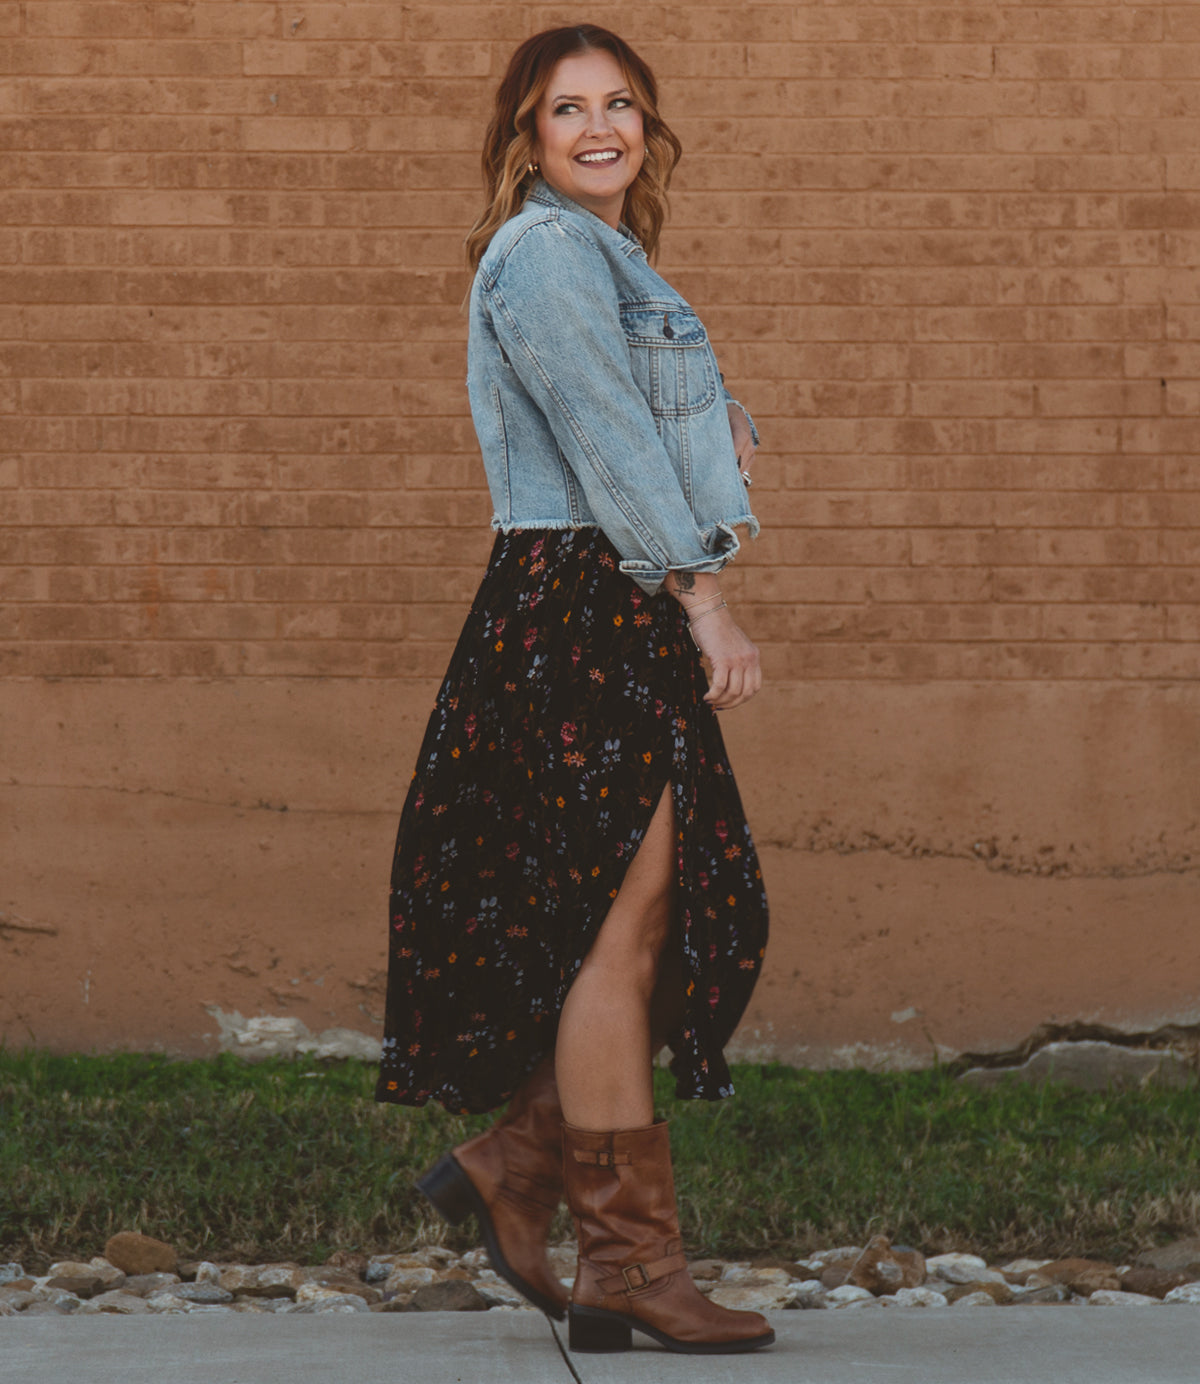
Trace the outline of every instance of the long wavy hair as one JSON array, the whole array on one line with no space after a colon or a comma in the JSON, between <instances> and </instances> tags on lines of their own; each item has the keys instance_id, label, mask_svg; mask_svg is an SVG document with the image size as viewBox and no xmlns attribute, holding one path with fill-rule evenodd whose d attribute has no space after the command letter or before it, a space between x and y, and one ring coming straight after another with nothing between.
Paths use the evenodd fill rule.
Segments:
<instances>
[{"instance_id":1,"label":"long wavy hair","mask_svg":"<svg viewBox=\"0 0 1200 1384\"><path fill-rule=\"evenodd\" d=\"M567 56L597 49L612 54L642 115L646 158L635 179L626 192L621 218L651 256L655 256L667 208L667 188L683 150L679 140L658 114L658 86L650 67L617 34L596 25L582 24L545 30L530 37L515 50L496 94L494 111L485 136L482 163L486 195L485 208L469 232L465 243L469 264L474 271L494 234L522 205L537 176L529 171L537 138L536 111L558 62Z\"/></svg>"}]
</instances>

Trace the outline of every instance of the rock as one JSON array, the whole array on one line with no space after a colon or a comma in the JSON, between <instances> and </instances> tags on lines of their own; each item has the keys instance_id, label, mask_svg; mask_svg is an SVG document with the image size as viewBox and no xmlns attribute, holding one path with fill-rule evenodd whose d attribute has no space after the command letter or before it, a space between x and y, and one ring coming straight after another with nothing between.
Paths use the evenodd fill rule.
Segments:
<instances>
[{"instance_id":1,"label":"rock","mask_svg":"<svg viewBox=\"0 0 1200 1384\"><path fill-rule=\"evenodd\" d=\"M119 1232L107 1241L103 1256L113 1265L129 1276L155 1272L174 1272L179 1258L174 1248L166 1243L136 1232Z\"/></svg>"},{"instance_id":2,"label":"rock","mask_svg":"<svg viewBox=\"0 0 1200 1384\"><path fill-rule=\"evenodd\" d=\"M964 1297L974 1293L984 1292L998 1305L1003 1305L1014 1301L1013 1289L1006 1282L987 1281L978 1281L974 1283L953 1285L946 1294L946 1301L952 1306Z\"/></svg>"},{"instance_id":3,"label":"rock","mask_svg":"<svg viewBox=\"0 0 1200 1384\"><path fill-rule=\"evenodd\" d=\"M358 1312L367 1313L370 1309L362 1297L313 1284L305 1284L298 1291L294 1311L298 1313L314 1313L333 1312L338 1313Z\"/></svg>"},{"instance_id":4,"label":"rock","mask_svg":"<svg viewBox=\"0 0 1200 1384\"><path fill-rule=\"evenodd\" d=\"M893 1247L886 1236L880 1235L872 1238L852 1266L847 1277L846 1282L868 1289L875 1296L893 1294L901 1288L909 1288L923 1285L926 1275L925 1259L919 1252L907 1247Z\"/></svg>"},{"instance_id":5,"label":"rock","mask_svg":"<svg viewBox=\"0 0 1200 1384\"><path fill-rule=\"evenodd\" d=\"M470 1311L487 1310L487 1303L470 1283L459 1280L452 1280L425 1285L417 1289L410 1302L410 1311Z\"/></svg>"},{"instance_id":6,"label":"rock","mask_svg":"<svg viewBox=\"0 0 1200 1384\"><path fill-rule=\"evenodd\" d=\"M783 1309L793 1298L792 1284L785 1273L781 1281L762 1281L756 1276L749 1276L739 1281L716 1284L708 1294L710 1300L720 1306L733 1309L762 1311Z\"/></svg>"},{"instance_id":7,"label":"rock","mask_svg":"<svg viewBox=\"0 0 1200 1384\"><path fill-rule=\"evenodd\" d=\"M152 1295L158 1297L169 1297L202 1305L222 1305L232 1303L234 1294L219 1285L208 1283L180 1283L160 1288Z\"/></svg>"},{"instance_id":8,"label":"rock","mask_svg":"<svg viewBox=\"0 0 1200 1384\"><path fill-rule=\"evenodd\" d=\"M962 1253L949 1253L926 1259L926 1272L947 1282L960 1284L972 1282L988 1281L993 1275L998 1281L1003 1281L1003 1275L988 1268L986 1261L979 1256Z\"/></svg>"},{"instance_id":9,"label":"rock","mask_svg":"<svg viewBox=\"0 0 1200 1384\"><path fill-rule=\"evenodd\" d=\"M909 1307L943 1307L947 1305L947 1297L933 1289L922 1286L902 1287L894 1294L881 1297L879 1302L884 1306Z\"/></svg>"},{"instance_id":10,"label":"rock","mask_svg":"<svg viewBox=\"0 0 1200 1384\"><path fill-rule=\"evenodd\" d=\"M182 1281L177 1274L161 1272L152 1274L138 1275L126 1279L123 1285L124 1290L145 1297Z\"/></svg>"},{"instance_id":11,"label":"rock","mask_svg":"<svg viewBox=\"0 0 1200 1384\"><path fill-rule=\"evenodd\" d=\"M1193 1282L1174 1289L1169 1292L1163 1300L1168 1303L1182 1303L1200 1306L1200 1282Z\"/></svg>"},{"instance_id":12,"label":"rock","mask_svg":"<svg viewBox=\"0 0 1200 1384\"><path fill-rule=\"evenodd\" d=\"M874 1296L867 1289L851 1284L843 1284L826 1293L825 1298L827 1305L833 1308L841 1308L865 1300L875 1301Z\"/></svg>"},{"instance_id":13,"label":"rock","mask_svg":"<svg viewBox=\"0 0 1200 1384\"><path fill-rule=\"evenodd\" d=\"M1196 1278L1200 1278L1200 1237L1188 1237L1138 1255L1135 1262L1136 1266L1144 1266L1166 1271L1193 1272Z\"/></svg>"},{"instance_id":14,"label":"rock","mask_svg":"<svg viewBox=\"0 0 1200 1384\"><path fill-rule=\"evenodd\" d=\"M415 1266L411 1267L397 1267L388 1277L383 1287L385 1297L404 1297L407 1301L417 1289L434 1283L438 1276L435 1270L427 1266Z\"/></svg>"},{"instance_id":15,"label":"rock","mask_svg":"<svg viewBox=\"0 0 1200 1384\"><path fill-rule=\"evenodd\" d=\"M368 1303L381 1301L384 1295L378 1288L365 1284L357 1274L349 1270L327 1265L299 1270L305 1284L361 1297ZM455 1276L462 1271L450 1270L442 1277Z\"/></svg>"},{"instance_id":16,"label":"rock","mask_svg":"<svg viewBox=\"0 0 1200 1384\"><path fill-rule=\"evenodd\" d=\"M1195 1280L1200 1274L1194 1275L1184 1272L1176 1272L1147 1267L1132 1267L1119 1275L1121 1289L1126 1292L1151 1296L1161 1300L1173 1289Z\"/></svg>"},{"instance_id":17,"label":"rock","mask_svg":"<svg viewBox=\"0 0 1200 1384\"><path fill-rule=\"evenodd\" d=\"M1154 1306L1160 1305L1160 1299L1154 1296L1119 1290L1097 1289L1088 1298L1088 1306L1114 1306L1121 1307Z\"/></svg>"},{"instance_id":18,"label":"rock","mask_svg":"<svg viewBox=\"0 0 1200 1384\"><path fill-rule=\"evenodd\" d=\"M34 1302L39 1300L32 1291L18 1287L13 1283L0 1288L0 1303L3 1303L17 1311L22 1310ZM30 1280L20 1280L25 1283Z\"/></svg>"},{"instance_id":19,"label":"rock","mask_svg":"<svg viewBox=\"0 0 1200 1384\"><path fill-rule=\"evenodd\" d=\"M20 1314L20 1310L9 1301L4 1299L0 1299L0 1317L15 1316Z\"/></svg>"},{"instance_id":20,"label":"rock","mask_svg":"<svg viewBox=\"0 0 1200 1384\"><path fill-rule=\"evenodd\" d=\"M721 1261L712 1259L693 1260L689 1265L689 1271L694 1281L711 1281L718 1280L722 1277L723 1267Z\"/></svg>"},{"instance_id":21,"label":"rock","mask_svg":"<svg viewBox=\"0 0 1200 1384\"><path fill-rule=\"evenodd\" d=\"M185 1266L190 1269L190 1273L183 1272L184 1266L180 1265L178 1269L180 1278L186 1281L206 1282L219 1283L222 1270L217 1264L209 1261L202 1261Z\"/></svg>"},{"instance_id":22,"label":"rock","mask_svg":"<svg viewBox=\"0 0 1200 1384\"><path fill-rule=\"evenodd\" d=\"M826 1307L826 1292L819 1278L811 1278L791 1283L789 1300L783 1305L788 1308L803 1310L822 1309Z\"/></svg>"},{"instance_id":23,"label":"rock","mask_svg":"<svg viewBox=\"0 0 1200 1384\"><path fill-rule=\"evenodd\" d=\"M60 1306L64 1306L73 1311L77 1309L83 1300L71 1291L54 1285L46 1279L38 1279L30 1291L37 1301L47 1301Z\"/></svg>"},{"instance_id":24,"label":"rock","mask_svg":"<svg viewBox=\"0 0 1200 1384\"><path fill-rule=\"evenodd\" d=\"M851 1265L846 1263L837 1263L824 1266L820 1269L819 1280L824 1288L828 1290L835 1290L846 1284L849 1276Z\"/></svg>"},{"instance_id":25,"label":"rock","mask_svg":"<svg viewBox=\"0 0 1200 1384\"><path fill-rule=\"evenodd\" d=\"M955 1308L964 1307L980 1307L984 1306L991 1307L997 1305L994 1299L988 1292L980 1290L968 1293L958 1299L951 1305Z\"/></svg>"},{"instance_id":26,"label":"rock","mask_svg":"<svg viewBox=\"0 0 1200 1384\"><path fill-rule=\"evenodd\" d=\"M1049 1263L1027 1277L1026 1284L1030 1287L1044 1287L1054 1283L1063 1283L1074 1292L1086 1296L1097 1290L1120 1291L1120 1281L1113 1266L1104 1262L1078 1258L1071 1258Z\"/></svg>"},{"instance_id":27,"label":"rock","mask_svg":"<svg viewBox=\"0 0 1200 1384\"><path fill-rule=\"evenodd\" d=\"M80 1299L87 1299L107 1289L99 1278L91 1275L71 1275L59 1274L47 1279L46 1286L61 1289Z\"/></svg>"},{"instance_id":28,"label":"rock","mask_svg":"<svg viewBox=\"0 0 1200 1384\"><path fill-rule=\"evenodd\" d=\"M1036 1083L1051 1080L1066 1082L1080 1089L1104 1090L1110 1086L1136 1086L1152 1082L1170 1086L1184 1086L1191 1080L1191 1071L1179 1055L1168 1049L1140 1049L1101 1041L1085 1040L1076 1042L1053 1042L1034 1052L1023 1065L1009 1068L973 1068L962 1074L959 1080L975 1087L990 1087L1005 1079Z\"/></svg>"},{"instance_id":29,"label":"rock","mask_svg":"<svg viewBox=\"0 0 1200 1384\"><path fill-rule=\"evenodd\" d=\"M11 1261L0 1265L0 1285L8 1284L26 1277L25 1271L20 1263Z\"/></svg>"},{"instance_id":30,"label":"rock","mask_svg":"<svg viewBox=\"0 0 1200 1384\"><path fill-rule=\"evenodd\" d=\"M330 1256L326 1262L327 1267L341 1269L347 1271L362 1279L370 1261L367 1255L358 1251L339 1250Z\"/></svg>"},{"instance_id":31,"label":"rock","mask_svg":"<svg viewBox=\"0 0 1200 1384\"><path fill-rule=\"evenodd\" d=\"M227 1265L220 1273L219 1284L220 1288L234 1295L258 1298L295 1297L300 1287L309 1281L305 1270L296 1264L284 1263L258 1266L238 1265Z\"/></svg>"},{"instance_id":32,"label":"rock","mask_svg":"<svg viewBox=\"0 0 1200 1384\"><path fill-rule=\"evenodd\" d=\"M24 1317L29 1316L55 1315L60 1316L71 1315L74 1309L64 1303L46 1301L35 1301L19 1314ZM77 1303L78 1299L71 1299Z\"/></svg>"},{"instance_id":33,"label":"rock","mask_svg":"<svg viewBox=\"0 0 1200 1384\"><path fill-rule=\"evenodd\" d=\"M127 1292L123 1289L114 1289L98 1295L83 1303L78 1310L79 1315L102 1313L126 1315L147 1314L150 1310L147 1300L135 1294Z\"/></svg>"},{"instance_id":34,"label":"rock","mask_svg":"<svg viewBox=\"0 0 1200 1384\"><path fill-rule=\"evenodd\" d=\"M1063 1284L1053 1284L1043 1287L1024 1290L1015 1295L1015 1301L1023 1305L1046 1305L1062 1303L1070 1300L1071 1294L1069 1289Z\"/></svg>"},{"instance_id":35,"label":"rock","mask_svg":"<svg viewBox=\"0 0 1200 1384\"><path fill-rule=\"evenodd\" d=\"M483 1270L473 1284L476 1290L489 1308L501 1306L517 1309L529 1307L533 1310L520 1293L491 1270Z\"/></svg>"},{"instance_id":36,"label":"rock","mask_svg":"<svg viewBox=\"0 0 1200 1384\"><path fill-rule=\"evenodd\" d=\"M998 1271L1010 1282L1022 1283L1029 1273L1037 1270L1053 1261L1045 1259L1019 1258L999 1267Z\"/></svg>"},{"instance_id":37,"label":"rock","mask_svg":"<svg viewBox=\"0 0 1200 1384\"><path fill-rule=\"evenodd\" d=\"M109 1289L123 1287L126 1281L127 1274L103 1256L95 1256L88 1261L88 1270L99 1275Z\"/></svg>"}]
</instances>

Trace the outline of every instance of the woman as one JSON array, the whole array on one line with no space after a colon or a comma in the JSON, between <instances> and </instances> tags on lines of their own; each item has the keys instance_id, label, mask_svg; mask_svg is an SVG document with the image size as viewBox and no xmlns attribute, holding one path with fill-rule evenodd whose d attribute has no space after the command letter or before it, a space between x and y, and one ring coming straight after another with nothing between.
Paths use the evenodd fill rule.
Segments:
<instances>
[{"instance_id":1,"label":"woman","mask_svg":"<svg viewBox=\"0 0 1200 1384\"><path fill-rule=\"evenodd\" d=\"M468 389L500 533L439 695L401 818L392 878L387 1019L377 1099L479 1112L513 1099L493 1128L449 1153L418 1185L451 1222L476 1212L495 1268L533 1303L560 1319L568 1309L574 1350L625 1350L636 1327L674 1351L721 1353L754 1349L775 1339L764 1317L717 1307L696 1291L681 1251L666 1125L653 1119L652 1058L669 1041L678 1095L716 1100L733 1093L722 1049L743 1011L761 965L768 920L760 870L714 714L747 702L761 686L758 654L721 597L718 573L738 547L734 525L758 526L745 501L757 436L749 416L724 389L704 328L688 304L650 268L679 143L658 115L653 74L617 35L590 25L541 32L518 47L500 86L483 156L489 204L466 242L475 274L470 300ZM546 1260L546 1233L564 1190L579 1233L579 1261L570 1303Z\"/></svg>"}]
</instances>

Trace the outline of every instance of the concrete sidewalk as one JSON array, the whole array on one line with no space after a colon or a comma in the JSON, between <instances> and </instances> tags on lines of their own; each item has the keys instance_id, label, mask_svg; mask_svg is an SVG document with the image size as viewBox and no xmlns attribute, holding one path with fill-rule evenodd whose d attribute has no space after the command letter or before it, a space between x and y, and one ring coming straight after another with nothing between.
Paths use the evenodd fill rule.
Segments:
<instances>
[{"instance_id":1,"label":"concrete sidewalk","mask_svg":"<svg viewBox=\"0 0 1200 1384\"><path fill-rule=\"evenodd\" d=\"M576 1377L584 1384L867 1384L876 1380L894 1384L1196 1384L1200 1377L1200 1308L1183 1305L1140 1308L1034 1307L788 1311L768 1314L777 1334L776 1346L747 1356L693 1357L668 1354L637 1334L633 1353L571 1356ZM297 1317L265 1315L0 1319L0 1380L33 1384L62 1378L88 1384L157 1384L173 1378L195 1379L204 1384L511 1384L574 1384L545 1319L530 1313L488 1312Z\"/></svg>"}]
</instances>

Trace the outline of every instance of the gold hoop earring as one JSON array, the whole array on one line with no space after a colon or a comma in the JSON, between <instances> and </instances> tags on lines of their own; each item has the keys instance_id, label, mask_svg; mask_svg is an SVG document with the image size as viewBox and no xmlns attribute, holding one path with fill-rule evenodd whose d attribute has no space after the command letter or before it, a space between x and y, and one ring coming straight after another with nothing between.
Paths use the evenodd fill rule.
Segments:
<instances>
[{"instance_id":1,"label":"gold hoop earring","mask_svg":"<svg viewBox=\"0 0 1200 1384\"><path fill-rule=\"evenodd\" d=\"M536 175L539 171L539 164L535 162L530 162L527 166L528 173Z\"/></svg>"}]
</instances>

